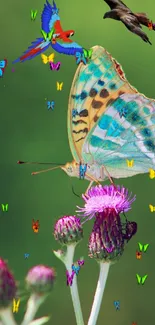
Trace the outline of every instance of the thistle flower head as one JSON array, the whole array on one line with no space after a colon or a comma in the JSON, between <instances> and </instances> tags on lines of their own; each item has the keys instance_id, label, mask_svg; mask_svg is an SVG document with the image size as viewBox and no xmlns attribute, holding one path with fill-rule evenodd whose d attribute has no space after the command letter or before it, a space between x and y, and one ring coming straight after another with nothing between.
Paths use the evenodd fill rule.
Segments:
<instances>
[{"instance_id":1,"label":"thistle flower head","mask_svg":"<svg viewBox=\"0 0 155 325\"><path fill-rule=\"evenodd\" d=\"M123 253L126 242L130 240L133 235L136 231L136 226L131 231L131 222L130 225L130 232L129 229L129 222L126 221L125 228L125 234L123 231L123 225L121 221L120 214L123 212L127 212L131 207L132 202L135 200L135 197L131 198L126 188L112 185L108 186L103 186L99 185L91 188L86 195L83 195L83 197L85 204L83 208L78 207L80 212L89 220L95 218L93 229L89 239L89 256L97 259L101 261L109 262L114 263Z\"/></svg>"},{"instance_id":2,"label":"thistle flower head","mask_svg":"<svg viewBox=\"0 0 155 325\"><path fill-rule=\"evenodd\" d=\"M76 243L82 239L83 237L83 231L80 219L75 216L64 216L57 221L54 228L54 236L56 240L58 240L61 244L66 245Z\"/></svg>"},{"instance_id":3,"label":"thistle flower head","mask_svg":"<svg viewBox=\"0 0 155 325\"><path fill-rule=\"evenodd\" d=\"M51 290L52 289L55 278L56 277L54 269L44 265L37 265L29 270L29 271L26 278L26 282L29 289L33 292L39 294L49 293Z\"/></svg>"},{"instance_id":4,"label":"thistle flower head","mask_svg":"<svg viewBox=\"0 0 155 325\"><path fill-rule=\"evenodd\" d=\"M86 195L82 195L83 198L85 202L85 206L83 208L79 207L77 213L78 212L82 213L84 217L87 217L87 221L89 218L89 220L93 218L96 214L101 212L108 208L108 209L112 209L116 211L117 215L123 212L127 212L130 208L131 210L131 205L135 199L135 195L132 199L130 194L130 197L128 191L128 190L122 186L122 187L118 185L116 186L112 185L108 186L106 185L104 186L100 185L91 188Z\"/></svg>"},{"instance_id":5,"label":"thistle flower head","mask_svg":"<svg viewBox=\"0 0 155 325\"><path fill-rule=\"evenodd\" d=\"M0 308L7 308L12 302L13 298L15 298L17 290L16 283L16 282L12 274L8 268L7 264L1 257L0 260Z\"/></svg>"}]
</instances>

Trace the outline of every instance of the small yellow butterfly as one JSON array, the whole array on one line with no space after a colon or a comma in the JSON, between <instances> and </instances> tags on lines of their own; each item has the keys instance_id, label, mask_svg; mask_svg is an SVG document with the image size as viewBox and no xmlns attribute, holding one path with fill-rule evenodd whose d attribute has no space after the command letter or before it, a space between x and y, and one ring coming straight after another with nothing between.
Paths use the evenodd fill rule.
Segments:
<instances>
[{"instance_id":1,"label":"small yellow butterfly","mask_svg":"<svg viewBox=\"0 0 155 325\"><path fill-rule=\"evenodd\" d=\"M56 54L52 53L48 56L47 56L43 54L41 54L41 57L44 64L46 64L50 62L53 62L54 60L55 55Z\"/></svg>"},{"instance_id":2,"label":"small yellow butterfly","mask_svg":"<svg viewBox=\"0 0 155 325\"><path fill-rule=\"evenodd\" d=\"M126 160L127 166L129 167L133 167L134 161L135 160Z\"/></svg>"},{"instance_id":3,"label":"small yellow butterfly","mask_svg":"<svg viewBox=\"0 0 155 325\"><path fill-rule=\"evenodd\" d=\"M19 308L20 303L20 299L17 300L17 302L14 298L13 301L13 313L17 312L15 313L17 313Z\"/></svg>"},{"instance_id":4,"label":"small yellow butterfly","mask_svg":"<svg viewBox=\"0 0 155 325\"><path fill-rule=\"evenodd\" d=\"M57 90L60 91L61 91L63 86L63 82L59 83L58 81L57 83Z\"/></svg>"},{"instance_id":5,"label":"small yellow butterfly","mask_svg":"<svg viewBox=\"0 0 155 325\"><path fill-rule=\"evenodd\" d=\"M155 212L155 206L151 205L149 205L150 211L151 212Z\"/></svg>"},{"instance_id":6,"label":"small yellow butterfly","mask_svg":"<svg viewBox=\"0 0 155 325\"><path fill-rule=\"evenodd\" d=\"M149 175L150 179L151 179L155 178L155 170L151 169L149 169L150 174Z\"/></svg>"}]
</instances>

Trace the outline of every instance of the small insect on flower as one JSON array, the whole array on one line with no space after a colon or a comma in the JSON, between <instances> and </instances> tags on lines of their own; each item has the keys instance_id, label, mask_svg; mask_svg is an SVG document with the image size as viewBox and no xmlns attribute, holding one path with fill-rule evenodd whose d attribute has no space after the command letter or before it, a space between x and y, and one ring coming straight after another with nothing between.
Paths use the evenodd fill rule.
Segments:
<instances>
[{"instance_id":1,"label":"small insect on flower","mask_svg":"<svg viewBox=\"0 0 155 325\"><path fill-rule=\"evenodd\" d=\"M133 222L127 221L126 224L125 229L125 233L123 234L123 238L127 240L127 242L136 234L137 230L137 223L132 221Z\"/></svg>"}]
</instances>

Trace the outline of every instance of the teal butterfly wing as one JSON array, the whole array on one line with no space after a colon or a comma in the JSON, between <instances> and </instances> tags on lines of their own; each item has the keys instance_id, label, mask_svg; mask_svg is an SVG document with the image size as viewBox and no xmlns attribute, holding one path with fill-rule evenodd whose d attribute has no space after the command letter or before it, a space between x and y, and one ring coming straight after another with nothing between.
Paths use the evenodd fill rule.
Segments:
<instances>
[{"instance_id":1,"label":"teal butterfly wing","mask_svg":"<svg viewBox=\"0 0 155 325\"><path fill-rule=\"evenodd\" d=\"M149 168L155 168L155 101L146 97L129 84L121 67L117 61L103 48L99 46L94 46L92 57L86 66L82 65L79 66L75 75L72 86L69 99L68 122L69 138L70 146L73 156L76 161L82 160L85 163L92 164L94 163L99 166L105 166L111 176L115 178L122 178L148 172ZM126 159L135 161L132 168L127 167ZM71 116L73 110L78 113Z\"/></svg>"},{"instance_id":2,"label":"teal butterfly wing","mask_svg":"<svg viewBox=\"0 0 155 325\"><path fill-rule=\"evenodd\" d=\"M103 116L101 116L94 127L89 134L83 146L83 158L86 164L87 160L86 148L87 150L88 148L94 159L99 165L104 165L112 178L123 178L133 176L142 173L147 173L150 168L155 168L155 102L146 98L143 94L123 94L116 99L112 104L108 106L106 111ZM132 168L128 168L126 162L127 158L129 160L134 159L134 164ZM120 109L125 109L125 116L120 116Z\"/></svg>"}]
</instances>

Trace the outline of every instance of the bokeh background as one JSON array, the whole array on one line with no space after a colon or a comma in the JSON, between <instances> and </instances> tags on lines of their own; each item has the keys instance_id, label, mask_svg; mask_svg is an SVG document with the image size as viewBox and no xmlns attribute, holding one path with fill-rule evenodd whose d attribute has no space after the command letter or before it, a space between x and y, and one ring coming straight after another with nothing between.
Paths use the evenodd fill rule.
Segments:
<instances>
[{"instance_id":1,"label":"bokeh background","mask_svg":"<svg viewBox=\"0 0 155 325\"><path fill-rule=\"evenodd\" d=\"M38 170L39 166L29 165L16 165L17 160L54 162L61 163L72 161L72 156L69 148L67 132L67 111L69 91L76 68L76 59L55 53L55 60L63 62L60 71L51 72L48 66L43 64L40 56L30 61L12 66L11 62L22 54L36 37L40 37L40 15L45 1L29 0L25 1L9 0L1 2L0 37L0 59L7 58L9 63L4 76L0 81L0 203L9 203L9 209L7 213L0 211L0 256L8 260L9 266L24 289L24 279L30 267L42 263L54 267L57 272L57 280L54 290L46 302L40 309L37 316L52 315L51 319L48 324L64 324L75 325L75 319L69 289L66 285L64 265L53 255L52 250L61 248L53 237L53 230L54 224L58 217L67 214L73 214L77 205L82 205L82 200L72 194L71 183L77 193L83 193L88 185L87 181L80 181L74 178L70 179L62 170L57 170L32 177L30 172ZM129 188L138 197L127 217L131 220L135 220L138 224L138 232L128 245L124 254L120 261L111 267L97 325L131 325L134 320L139 325L155 325L154 300L155 276L155 213L150 213L148 204L155 205L155 180L150 180L148 174L118 181ZM144 28L154 45L145 44L138 36L132 34L120 23L115 21L102 19L105 12L109 10L108 6L102 1L84 1L58 0L57 5L60 9L60 15L63 29L75 29L74 40L87 48L96 45L100 45L104 47L121 63L130 83L147 96L155 98L154 75L155 71L155 33ZM84 228L85 237L76 250L75 260L80 256L84 256L85 262L78 279L81 300L85 321L88 319L98 275L98 264L87 257L87 249L88 237L92 227L92 222L88 222ZM154 0L138 2L131 0L126 0L126 4L130 6L134 12L147 12L151 19L155 19L155 5ZM141 260L136 259L137 242L151 244L148 250ZM149 275L144 286L138 286L136 280L136 273ZM41 227L38 234L34 234L31 227L32 218L39 219ZM20 322L25 311L26 301L22 301L16 319ZM45 98L55 101L55 111L47 111ZM35 22L30 21L30 9L38 9L38 15ZM117 313L113 305L114 300L120 301L121 310ZM61 92L56 90L56 81L65 83ZM29 259L24 260L24 253L30 253ZM49 49L45 54L49 55L53 50Z\"/></svg>"}]
</instances>

